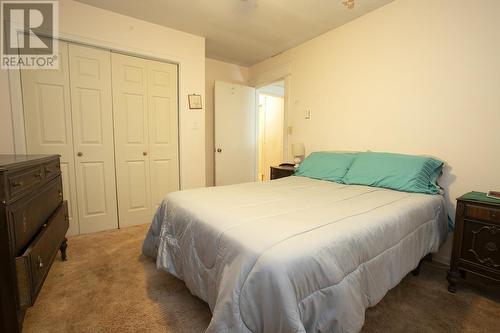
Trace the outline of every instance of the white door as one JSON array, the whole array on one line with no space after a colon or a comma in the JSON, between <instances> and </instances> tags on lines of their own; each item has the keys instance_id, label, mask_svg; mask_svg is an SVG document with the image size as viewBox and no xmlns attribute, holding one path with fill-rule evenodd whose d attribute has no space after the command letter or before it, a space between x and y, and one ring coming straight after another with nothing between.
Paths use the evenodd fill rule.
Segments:
<instances>
[{"instance_id":1,"label":"white door","mask_svg":"<svg viewBox=\"0 0 500 333\"><path fill-rule=\"evenodd\" d=\"M147 64L148 102L149 129L149 155L151 186L152 216L155 212L167 193L179 190L178 134L178 121L177 80L177 65L148 60Z\"/></svg>"},{"instance_id":2,"label":"white door","mask_svg":"<svg viewBox=\"0 0 500 333\"><path fill-rule=\"evenodd\" d=\"M257 117L255 104L256 90L251 87L218 81L215 81L215 115L215 184L218 186L254 181L256 177L256 121Z\"/></svg>"},{"instance_id":3,"label":"white door","mask_svg":"<svg viewBox=\"0 0 500 333\"><path fill-rule=\"evenodd\" d=\"M95 232L110 229L116 229L118 226L116 196L114 155L111 74L110 52L98 49L69 44L71 102L75 163L79 220L81 233Z\"/></svg>"},{"instance_id":4,"label":"white door","mask_svg":"<svg viewBox=\"0 0 500 333\"><path fill-rule=\"evenodd\" d=\"M77 204L74 156L72 132L72 121L70 99L69 68L68 57L68 43L59 42L59 70L22 70L21 75L27 149L27 154L61 154L61 167L64 199L68 201L70 227L68 234L73 235L79 233L78 213Z\"/></svg>"},{"instance_id":5,"label":"white door","mask_svg":"<svg viewBox=\"0 0 500 333\"><path fill-rule=\"evenodd\" d=\"M116 172L119 219L121 227L131 225L147 223L151 221L150 170L148 154L149 140L149 134L148 130L149 124L148 116L147 75L146 61L139 58L112 53L113 99L113 104L115 139Z\"/></svg>"},{"instance_id":6,"label":"white door","mask_svg":"<svg viewBox=\"0 0 500 333\"><path fill-rule=\"evenodd\" d=\"M177 97L177 69L175 65L112 53L112 62L116 168L119 220L121 226L149 223L158 205L168 192L175 191L179 188L178 144Z\"/></svg>"}]
</instances>

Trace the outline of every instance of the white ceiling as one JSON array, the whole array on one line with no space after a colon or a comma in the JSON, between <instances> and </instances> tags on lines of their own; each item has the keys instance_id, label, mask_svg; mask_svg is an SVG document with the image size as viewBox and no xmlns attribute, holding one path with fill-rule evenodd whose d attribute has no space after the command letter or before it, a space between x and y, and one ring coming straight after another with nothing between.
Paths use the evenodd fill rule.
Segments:
<instances>
[{"instance_id":1,"label":"white ceiling","mask_svg":"<svg viewBox=\"0 0 500 333\"><path fill-rule=\"evenodd\" d=\"M394 0L357 0L354 9L348 9L342 4L342 0L77 0L77 1L182 31L206 37L206 57L248 66L254 64L293 47L384 5Z\"/></svg>"}]
</instances>

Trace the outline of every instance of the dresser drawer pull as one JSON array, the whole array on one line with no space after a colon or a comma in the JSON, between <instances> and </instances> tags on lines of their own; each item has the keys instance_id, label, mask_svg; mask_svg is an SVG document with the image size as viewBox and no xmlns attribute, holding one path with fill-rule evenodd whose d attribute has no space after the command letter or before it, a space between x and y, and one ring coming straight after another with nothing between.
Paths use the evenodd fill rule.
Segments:
<instances>
[{"instance_id":1,"label":"dresser drawer pull","mask_svg":"<svg viewBox=\"0 0 500 333\"><path fill-rule=\"evenodd\" d=\"M23 186L23 182L21 182L13 181L11 184L12 187L19 187Z\"/></svg>"},{"instance_id":2,"label":"dresser drawer pull","mask_svg":"<svg viewBox=\"0 0 500 333\"><path fill-rule=\"evenodd\" d=\"M491 218L497 218L497 216L498 216L496 212L491 212Z\"/></svg>"},{"instance_id":3,"label":"dresser drawer pull","mask_svg":"<svg viewBox=\"0 0 500 333\"><path fill-rule=\"evenodd\" d=\"M48 174L58 171L57 169L47 168L46 169L46 173L50 173Z\"/></svg>"},{"instance_id":4,"label":"dresser drawer pull","mask_svg":"<svg viewBox=\"0 0 500 333\"><path fill-rule=\"evenodd\" d=\"M38 256L38 268L40 269L44 267L44 264L42 259L41 256Z\"/></svg>"}]
</instances>

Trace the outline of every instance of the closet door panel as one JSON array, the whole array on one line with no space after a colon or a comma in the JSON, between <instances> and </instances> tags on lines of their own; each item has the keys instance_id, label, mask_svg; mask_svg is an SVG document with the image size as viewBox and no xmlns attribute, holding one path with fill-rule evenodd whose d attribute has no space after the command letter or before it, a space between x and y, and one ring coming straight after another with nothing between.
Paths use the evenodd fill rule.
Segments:
<instances>
[{"instance_id":1,"label":"closet door panel","mask_svg":"<svg viewBox=\"0 0 500 333\"><path fill-rule=\"evenodd\" d=\"M149 129L148 106L147 61L139 58L112 53L113 101L115 140L116 170L119 219L122 226L150 223L152 218L151 209L151 183L149 153Z\"/></svg>"},{"instance_id":2,"label":"closet door panel","mask_svg":"<svg viewBox=\"0 0 500 333\"><path fill-rule=\"evenodd\" d=\"M70 95L68 51L68 45L64 42L59 42L59 70L21 70L21 78L24 112L27 150L27 154L61 154L61 167L64 199L68 201L68 205L70 226L68 235L79 234L79 225L77 209L77 197L72 130L71 102Z\"/></svg>"},{"instance_id":3,"label":"closet door panel","mask_svg":"<svg viewBox=\"0 0 500 333\"><path fill-rule=\"evenodd\" d=\"M146 184L150 181L147 178L146 162L142 161L130 161L127 163L128 171L129 188L127 189L129 193L129 210L148 210L147 192L147 188Z\"/></svg>"},{"instance_id":4,"label":"closet door panel","mask_svg":"<svg viewBox=\"0 0 500 333\"><path fill-rule=\"evenodd\" d=\"M179 190L178 134L178 112L177 89L177 65L154 61L148 61L148 85L149 91L148 95L149 101L149 143L151 170L151 183L152 211L153 215L167 193Z\"/></svg>"},{"instance_id":5,"label":"closet door panel","mask_svg":"<svg viewBox=\"0 0 500 333\"><path fill-rule=\"evenodd\" d=\"M157 159L151 161L152 193L153 203L152 210L154 214L165 197L167 193L173 191L172 184L175 184L176 180L171 178L172 170L172 161L165 159Z\"/></svg>"},{"instance_id":6,"label":"closet door panel","mask_svg":"<svg viewBox=\"0 0 500 333\"><path fill-rule=\"evenodd\" d=\"M81 234L116 228L118 227L116 195L114 152L111 71L110 52L94 48L75 45L69 45L70 75L73 128L73 134L78 192L78 208Z\"/></svg>"}]
</instances>

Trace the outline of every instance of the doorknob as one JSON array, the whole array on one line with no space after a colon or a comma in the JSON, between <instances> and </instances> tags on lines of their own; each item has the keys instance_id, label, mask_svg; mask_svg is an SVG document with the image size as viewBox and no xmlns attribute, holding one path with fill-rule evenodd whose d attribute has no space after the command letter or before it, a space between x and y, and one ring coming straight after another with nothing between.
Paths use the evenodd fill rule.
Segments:
<instances>
[{"instance_id":1,"label":"doorknob","mask_svg":"<svg viewBox=\"0 0 500 333\"><path fill-rule=\"evenodd\" d=\"M77 155L78 156L80 157L84 155L83 154L82 152L78 152Z\"/></svg>"},{"instance_id":2,"label":"doorknob","mask_svg":"<svg viewBox=\"0 0 500 333\"><path fill-rule=\"evenodd\" d=\"M143 156L147 156L148 153L145 151L143 152Z\"/></svg>"},{"instance_id":3,"label":"doorknob","mask_svg":"<svg viewBox=\"0 0 500 333\"><path fill-rule=\"evenodd\" d=\"M38 256L38 268L40 268L40 269L44 267L44 264L42 259L41 256Z\"/></svg>"},{"instance_id":4,"label":"doorknob","mask_svg":"<svg viewBox=\"0 0 500 333\"><path fill-rule=\"evenodd\" d=\"M222 152L222 149L221 148L217 148L217 152L220 153Z\"/></svg>"}]
</instances>

